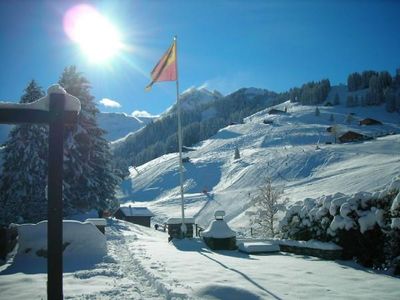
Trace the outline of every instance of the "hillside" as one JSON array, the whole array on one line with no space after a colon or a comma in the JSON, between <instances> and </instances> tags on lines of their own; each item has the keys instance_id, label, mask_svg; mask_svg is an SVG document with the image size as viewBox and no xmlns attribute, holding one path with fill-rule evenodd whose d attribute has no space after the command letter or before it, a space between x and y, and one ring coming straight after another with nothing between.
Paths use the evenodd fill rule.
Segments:
<instances>
[{"instance_id":1,"label":"hillside","mask_svg":"<svg viewBox=\"0 0 400 300\"><path fill-rule=\"evenodd\" d=\"M214 135L220 129L232 123L242 123L244 118L260 110L277 103L278 99L277 94L263 89L248 88L244 88L224 97L216 91L212 92L205 89L190 89L182 94L182 121L183 143L186 146L191 146ZM139 131L113 144L114 151L114 157L119 168L127 171L128 166L135 165L140 165L164 154L177 151L177 121L176 106L174 105L158 119Z\"/></svg>"},{"instance_id":2,"label":"hillside","mask_svg":"<svg viewBox=\"0 0 400 300\"><path fill-rule=\"evenodd\" d=\"M386 113L384 106L348 108L344 106L320 107L320 116L315 115L315 106L303 106L287 102L274 107L283 110L287 108L288 114L268 115L268 108L245 119L243 124L231 125L220 130L213 137L196 145L195 150L184 155L190 157L190 162L185 164L185 195L186 215L195 216L200 224L205 225L212 219L215 210L224 209L227 213L227 218L234 227L243 231L248 230L249 212L249 201L256 193L258 187L267 176L271 176L277 184L285 186L285 195L292 202L306 198L339 192L352 193L362 190L371 191L389 183L393 176L400 173L400 134L399 114L395 113ZM120 195L121 201L144 201L157 215L156 221L161 222L170 216L179 216L180 210L178 162L177 153L171 153L153 160L130 171L130 178L123 183ZM378 138L363 142L343 144L324 144L334 142L333 136L325 130L336 123L340 132L351 130ZM383 125L367 126L359 126L357 121L371 116L383 122ZM241 159L233 160L236 145L240 150ZM346 123L349 113L354 113L352 124ZM398 134L381 137L377 137L390 132ZM272 124L264 124L264 120L272 121ZM334 115L334 122L329 120Z\"/></svg>"}]
</instances>

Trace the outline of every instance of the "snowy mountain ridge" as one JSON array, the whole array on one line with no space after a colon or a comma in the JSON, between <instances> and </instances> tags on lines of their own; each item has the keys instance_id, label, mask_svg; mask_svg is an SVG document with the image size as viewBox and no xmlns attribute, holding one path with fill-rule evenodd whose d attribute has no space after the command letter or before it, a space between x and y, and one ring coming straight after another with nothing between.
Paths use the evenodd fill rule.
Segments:
<instances>
[{"instance_id":1,"label":"snowy mountain ridge","mask_svg":"<svg viewBox=\"0 0 400 300\"><path fill-rule=\"evenodd\" d=\"M138 130L142 128L147 124L158 117L149 115L145 116L142 111L141 116L137 115L128 115L124 113L106 113L102 112L97 114L97 120L100 128L104 129L106 131L105 138L111 142L124 137L129 134Z\"/></svg>"}]
</instances>

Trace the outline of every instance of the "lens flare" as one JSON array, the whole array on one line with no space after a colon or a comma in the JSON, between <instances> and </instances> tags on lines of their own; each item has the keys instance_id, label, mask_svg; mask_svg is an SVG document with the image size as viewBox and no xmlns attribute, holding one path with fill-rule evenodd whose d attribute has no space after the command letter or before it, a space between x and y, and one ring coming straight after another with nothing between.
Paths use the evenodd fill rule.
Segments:
<instances>
[{"instance_id":1,"label":"lens flare","mask_svg":"<svg viewBox=\"0 0 400 300\"><path fill-rule=\"evenodd\" d=\"M113 24L93 7L86 4L81 4L71 8L64 14L63 25L65 32L71 40L79 45L83 53L93 62L105 62L117 54L122 47L121 38L120 34Z\"/></svg>"}]
</instances>

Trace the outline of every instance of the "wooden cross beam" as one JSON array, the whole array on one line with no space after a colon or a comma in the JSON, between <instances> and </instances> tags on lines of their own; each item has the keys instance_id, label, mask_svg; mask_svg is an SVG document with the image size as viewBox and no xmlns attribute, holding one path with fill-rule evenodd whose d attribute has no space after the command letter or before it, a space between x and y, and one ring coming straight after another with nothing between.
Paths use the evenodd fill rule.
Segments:
<instances>
[{"instance_id":1,"label":"wooden cross beam","mask_svg":"<svg viewBox=\"0 0 400 300\"><path fill-rule=\"evenodd\" d=\"M71 125L77 122L78 115L80 111L80 103L78 99L66 93L64 89L58 85L53 85L48 90L48 95L32 103L23 104L5 103L0 103L0 124L19 124L23 123L40 124L49 124L49 147L48 170L48 231L47 235L48 251L48 266L47 299L63 299L63 274L62 243L63 239L62 222L63 200L62 182L63 178L63 157L64 129L65 125Z\"/></svg>"}]
</instances>

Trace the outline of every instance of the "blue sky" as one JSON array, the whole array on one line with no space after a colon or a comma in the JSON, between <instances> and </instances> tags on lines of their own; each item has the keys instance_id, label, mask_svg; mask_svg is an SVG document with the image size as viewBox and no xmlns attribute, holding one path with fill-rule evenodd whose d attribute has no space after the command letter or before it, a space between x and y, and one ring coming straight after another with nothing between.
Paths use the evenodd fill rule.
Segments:
<instances>
[{"instance_id":1,"label":"blue sky","mask_svg":"<svg viewBox=\"0 0 400 300\"><path fill-rule=\"evenodd\" d=\"M280 92L312 80L329 78L332 84L345 83L349 73L369 69L380 71L387 70L393 74L400 65L400 17L400 1L193 1L41 1L18 0L14 1L0 1L0 64L0 100L5 101L18 100L30 79L35 79L44 88L57 81L64 68L73 64L86 76L93 86L92 92L101 111L130 113L135 110L145 110L153 114L161 113L175 102L175 83L157 83L151 92L145 92L144 87L149 83L149 73L172 41L174 34L178 35L178 63L181 92L193 86L205 86L211 90L216 89L226 95L242 87L258 87ZM80 3L87 3L93 6L115 25L122 34L122 42L130 48L121 52L106 64L95 64L89 61L76 44L69 39L63 29L63 16L68 9ZM99 103L104 97L121 103L121 108L109 108Z\"/></svg>"}]
</instances>

